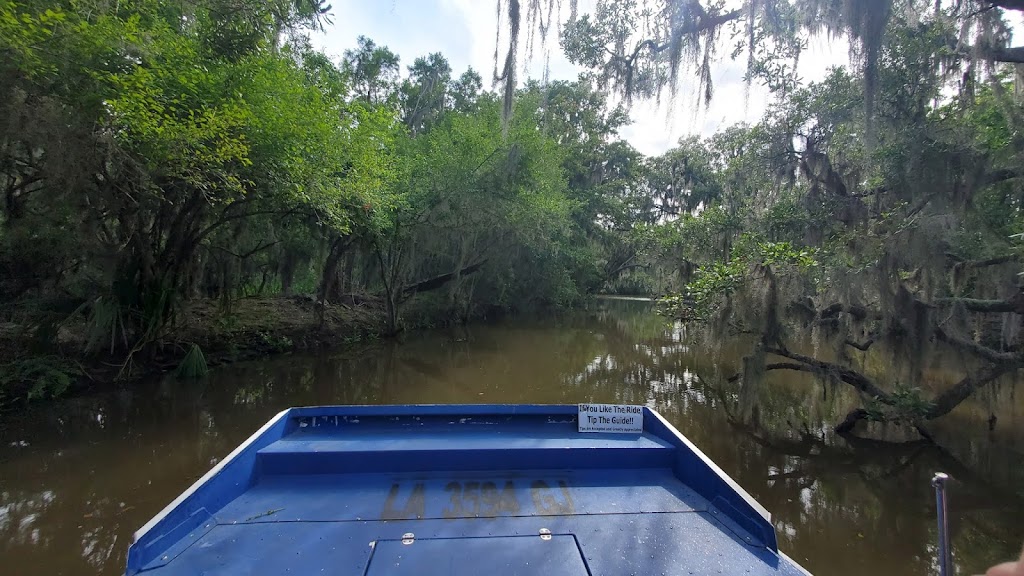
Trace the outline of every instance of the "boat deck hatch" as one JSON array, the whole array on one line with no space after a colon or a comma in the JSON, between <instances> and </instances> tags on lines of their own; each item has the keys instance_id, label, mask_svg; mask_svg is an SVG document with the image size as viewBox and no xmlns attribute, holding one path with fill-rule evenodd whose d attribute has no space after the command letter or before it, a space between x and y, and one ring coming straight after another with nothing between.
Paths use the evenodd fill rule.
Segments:
<instances>
[{"instance_id":1,"label":"boat deck hatch","mask_svg":"<svg viewBox=\"0 0 1024 576\"><path fill-rule=\"evenodd\" d=\"M399 540L382 540L376 544L365 576L409 576L427 574L448 574L454 576L477 576L481 574L505 575L554 574L569 576L590 576L575 538L571 535L537 535L531 536L431 539L417 539L410 537Z\"/></svg>"}]
</instances>

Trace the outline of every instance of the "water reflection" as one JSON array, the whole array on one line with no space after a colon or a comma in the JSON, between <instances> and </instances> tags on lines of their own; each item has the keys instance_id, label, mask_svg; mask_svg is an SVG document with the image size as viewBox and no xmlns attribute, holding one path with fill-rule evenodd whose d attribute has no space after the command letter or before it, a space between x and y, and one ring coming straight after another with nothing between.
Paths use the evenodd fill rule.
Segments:
<instances>
[{"instance_id":1,"label":"water reflection","mask_svg":"<svg viewBox=\"0 0 1024 576\"><path fill-rule=\"evenodd\" d=\"M905 443L834 438L829 430L854 400L806 376L775 374L758 393L760 427L743 427L730 422L738 393L726 380L737 371L744 342L720 342L711 347L692 343L681 326L668 325L643 303L610 301L591 313L541 322L521 321L412 335L402 342L387 342L341 353L283 357L215 370L207 381L189 384L163 379L11 415L0 423L0 562L6 574L120 574L131 533L271 416L287 406L332 403L536 402L541 403L615 402L651 405L659 410L773 512L783 549L818 574L926 574L933 567L934 513L928 478L939 468L959 479L951 494L956 560L964 574L980 571L988 564L1014 555L1024 537L1018 521L1024 511L1024 422L1011 386L995 391L982 407L964 406L936 431L943 448L920 441ZM985 420L991 407L997 407L999 427L990 434Z\"/></svg>"}]
</instances>

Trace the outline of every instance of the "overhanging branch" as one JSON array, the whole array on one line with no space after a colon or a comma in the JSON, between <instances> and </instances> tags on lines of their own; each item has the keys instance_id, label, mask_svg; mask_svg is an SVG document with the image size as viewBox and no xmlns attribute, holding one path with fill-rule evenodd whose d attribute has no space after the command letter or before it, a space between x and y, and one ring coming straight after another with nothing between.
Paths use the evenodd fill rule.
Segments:
<instances>
[{"instance_id":1,"label":"overhanging branch","mask_svg":"<svg viewBox=\"0 0 1024 576\"><path fill-rule=\"evenodd\" d=\"M970 340L958 337L947 333L941 328L935 328L935 335L938 340L951 345L962 350L969 352L982 359L998 364L1015 362L1020 359L1016 354L1010 353L999 352Z\"/></svg>"},{"instance_id":2,"label":"overhanging branch","mask_svg":"<svg viewBox=\"0 0 1024 576\"><path fill-rule=\"evenodd\" d=\"M987 0L989 5L996 7L1009 10L1024 11L1024 0Z\"/></svg>"},{"instance_id":3,"label":"overhanging branch","mask_svg":"<svg viewBox=\"0 0 1024 576\"><path fill-rule=\"evenodd\" d=\"M765 365L765 371L784 370L800 371L812 373L817 373L817 370L805 364L793 363L770 363ZM742 377L738 372L726 380L731 383L737 381Z\"/></svg>"},{"instance_id":4,"label":"overhanging branch","mask_svg":"<svg viewBox=\"0 0 1024 576\"><path fill-rule=\"evenodd\" d=\"M979 49L976 54L981 56L982 58L998 62L1011 63L1024 63L1024 46L1017 47L991 48ZM967 47L963 56L968 57L975 51L971 48Z\"/></svg>"},{"instance_id":5,"label":"overhanging branch","mask_svg":"<svg viewBox=\"0 0 1024 576\"><path fill-rule=\"evenodd\" d=\"M456 277L469 275L477 271L487 263L486 259L479 262L472 264L454 272L444 274L406 286L401 291L402 298L408 298L418 293L434 290L441 287L455 279Z\"/></svg>"},{"instance_id":6,"label":"overhanging branch","mask_svg":"<svg viewBox=\"0 0 1024 576\"><path fill-rule=\"evenodd\" d=\"M701 17L679 28L672 30L676 36L686 36L700 33L715 28L744 16L744 11L740 9L714 16L708 16L701 6L702 13ZM623 62L628 66L632 66L636 60L645 49L649 51L651 55L656 55L668 49L672 43L659 43L654 40L648 39L637 44L630 56L623 56L605 48L606 52L610 53L613 61Z\"/></svg>"},{"instance_id":7,"label":"overhanging branch","mask_svg":"<svg viewBox=\"0 0 1024 576\"><path fill-rule=\"evenodd\" d=\"M925 416L929 420L935 419L947 414L982 387L1004 375L1021 368L1022 364L1018 358L1018 361L993 365L975 374L968 375L955 385L938 396Z\"/></svg>"},{"instance_id":8,"label":"overhanging branch","mask_svg":"<svg viewBox=\"0 0 1024 576\"><path fill-rule=\"evenodd\" d=\"M935 304L943 306L961 305L967 310L971 312L990 313L1000 313L1015 312L1019 314L1024 314L1024 295L1019 294L1009 300L986 300L967 298L939 298L934 301Z\"/></svg>"},{"instance_id":9,"label":"overhanging branch","mask_svg":"<svg viewBox=\"0 0 1024 576\"><path fill-rule=\"evenodd\" d=\"M1017 254L1011 254L980 260L965 260L952 253L947 253L947 257L954 261L956 267L965 268L980 268L1003 265L1004 264L1019 262L1021 261L1021 256Z\"/></svg>"},{"instance_id":10,"label":"overhanging branch","mask_svg":"<svg viewBox=\"0 0 1024 576\"><path fill-rule=\"evenodd\" d=\"M842 313L846 313L856 319L862 321L868 318L880 318L881 314L875 311L870 310L862 306L839 303L834 303L821 311L819 315L821 319L837 318Z\"/></svg>"},{"instance_id":11,"label":"overhanging branch","mask_svg":"<svg viewBox=\"0 0 1024 576\"><path fill-rule=\"evenodd\" d=\"M891 397L883 390L867 377L860 373L844 366L819 360L815 358L790 351L782 348L768 347L765 352L794 360L803 364L798 370L816 373L833 374L842 381L852 386L859 391L886 404L892 403ZM786 369L795 369L785 365L781 366Z\"/></svg>"}]
</instances>

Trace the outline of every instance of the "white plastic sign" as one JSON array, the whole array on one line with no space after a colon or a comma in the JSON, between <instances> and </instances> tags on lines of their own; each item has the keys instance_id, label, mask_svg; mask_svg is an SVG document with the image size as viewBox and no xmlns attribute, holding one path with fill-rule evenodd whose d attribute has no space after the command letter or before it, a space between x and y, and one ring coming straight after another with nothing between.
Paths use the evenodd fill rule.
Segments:
<instances>
[{"instance_id":1,"label":"white plastic sign","mask_svg":"<svg viewBox=\"0 0 1024 576\"><path fill-rule=\"evenodd\" d=\"M643 430L643 409L639 406L599 404L578 404L578 432L625 433L641 434Z\"/></svg>"}]
</instances>

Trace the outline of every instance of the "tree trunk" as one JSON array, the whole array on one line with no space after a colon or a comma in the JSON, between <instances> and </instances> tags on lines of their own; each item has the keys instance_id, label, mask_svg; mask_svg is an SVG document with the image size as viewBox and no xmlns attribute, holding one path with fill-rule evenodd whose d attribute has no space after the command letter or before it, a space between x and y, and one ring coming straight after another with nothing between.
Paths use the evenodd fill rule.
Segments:
<instances>
[{"instance_id":1,"label":"tree trunk","mask_svg":"<svg viewBox=\"0 0 1024 576\"><path fill-rule=\"evenodd\" d=\"M398 333L398 308L395 299L394 291L386 288L385 293L386 323L386 335L394 335Z\"/></svg>"},{"instance_id":2,"label":"tree trunk","mask_svg":"<svg viewBox=\"0 0 1024 576\"><path fill-rule=\"evenodd\" d=\"M295 274L298 263L298 257L296 251L286 244L281 251L281 260L280 258L278 273L280 277L282 294L287 297L292 296Z\"/></svg>"},{"instance_id":3,"label":"tree trunk","mask_svg":"<svg viewBox=\"0 0 1024 576\"><path fill-rule=\"evenodd\" d=\"M378 243L374 247L377 258L384 290L384 294L386 318L386 335L396 335L399 331L399 294L401 290L397 285L400 275L403 252L401 247L396 248L398 233L397 225L389 246L387 258Z\"/></svg>"},{"instance_id":4,"label":"tree trunk","mask_svg":"<svg viewBox=\"0 0 1024 576\"><path fill-rule=\"evenodd\" d=\"M354 250L348 250L345 255L342 276L342 286L341 291L345 294L352 294L354 291L354 274L356 254Z\"/></svg>"},{"instance_id":5,"label":"tree trunk","mask_svg":"<svg viewBox=\"0 0 1024 576\"><path fill-rule=\"evenodd\" d=\"M324 310L328 302L328 297L332 295L334 288L337 283L338 272L341 259L347 251L348 247L352 244L352 236L339 236L332 241L330 247L322 272L317 304L320 326L323 327L325 319Z\"/></svg>"}]
</instances>

